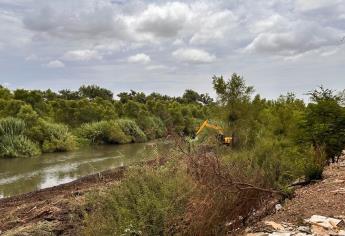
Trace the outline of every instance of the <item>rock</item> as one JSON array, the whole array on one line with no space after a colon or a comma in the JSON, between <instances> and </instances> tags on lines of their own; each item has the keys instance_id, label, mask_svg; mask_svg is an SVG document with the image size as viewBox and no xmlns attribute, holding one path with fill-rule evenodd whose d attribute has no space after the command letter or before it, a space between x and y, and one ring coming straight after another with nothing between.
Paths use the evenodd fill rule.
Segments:
<instances>
[{"instance_id":1,"label":"rock","mask_svg":"<svg viewBox=\"0 0 345 236\"><path fill-rule=\"evenodd\" d=\"M261 232L257 232L259 233L247 233L246 236L269 236L269 234L267 233Z\"/></svg>"},{"instance_id":2,"label":"rock","mask_svg":"<svg viewBox=\"0 0 345 236\"><path fill-rule=\"evenodd\" d=\"M345 230L341 230L338 232L338 236L345 236Z\"/></svg>"},{"instance_id":3,"label":"rock","mask_svg":"<svg viewBox=\"0 0 345 236\"><path fill-rule=\"evenodd\" d=\"M320 226L314 225L313 224L311 229L313 234L313 235L322 236L324 236L329 235L328 231L324 228Z\"/></svg>"},{"instance_id":4,"label":"rock","mask_svg":"<svg viewBox=\"0 0 345 236\"><path fill-rule=\"evenodd\" d=\"M281 204L276 204L275 207L276 211L278 211L282 209L283 208Z\"/></svg>"},{"instance_id":5,"label":"rock","mask_svg":"<svg viewBox=\"0 0 345 236\"><path fill-rule=\"evenodd\" d=\"M276 230L284 230L284 227L280 224L277 223L273 221L265 221L264 224L271 227Z\"/></svg>"},{"instance_id":6,"label":"rock","mask_svg":"<svg viewBox=\"0 0 345 236\"><path fill-rule=\"evenodd\" d=\"M345 223L343 220L339 219L331 218L323 216L317 215L313 215L311 218L306 220L306 222L311 223L309 224L320 226L326 229L332 229L343 228L345 227Z\"/></svg>"},{"instance_id":7,"label":"rock","mask_svg":"<svg viewBox=\"0 0 345 236\"><path fill-rule=\"evenodd\" d=\"M274 232L270 234L268 235L270 236L290 236L293 234L290 232Z\"/></svg>"},{"instance_id":8,"label":"rock","mask_svg":"<svg viewBox=\"0 0 345 236\"><path fill-rule=\"evenodd\" d=\"M296 229L300 232L305 233L311 233L311 231L310 227L304 226L300 226Z\"/></svg>"}]
</instances>

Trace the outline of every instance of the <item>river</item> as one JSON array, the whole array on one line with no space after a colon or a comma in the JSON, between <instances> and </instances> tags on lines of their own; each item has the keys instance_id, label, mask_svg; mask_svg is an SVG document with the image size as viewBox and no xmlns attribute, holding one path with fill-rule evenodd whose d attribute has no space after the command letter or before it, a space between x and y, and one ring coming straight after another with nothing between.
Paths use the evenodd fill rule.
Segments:
<instances>
[{"instance_id":1,"label":"river","mask_svg":"<svg viewBox=\"0 0 345 236\"><path fill-rule=\"evenodd\" d=\"M40 189L54 186L72 181L84 176L120 166L125 166L139 161L151 159L168 151L170 145L163 142L157 142L153 143L141 143L121 145L113 145L95 146L81 149L73 152L44 154L38 157L30 158L0 159L0 198L7 197Z\"/></svg>"}]
</instances>

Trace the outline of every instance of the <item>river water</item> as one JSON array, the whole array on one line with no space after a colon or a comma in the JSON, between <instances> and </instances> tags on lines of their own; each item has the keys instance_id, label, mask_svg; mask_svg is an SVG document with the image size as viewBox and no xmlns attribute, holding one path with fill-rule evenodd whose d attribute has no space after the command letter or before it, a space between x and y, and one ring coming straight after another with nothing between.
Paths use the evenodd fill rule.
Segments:
<instances>
[{"instance_id":1,"label":"river water","mask_svg":"<svg viewBox=\"0 0 345 236\"><path fill-rule=\"evenodd\" d=\"M0 159L0 198L7 197L40 189L54 186L72 181L84 176L120 166L125 166L135 162L154 158L165 153L169 150L169 144L161 142L145 143L135 144L117 145L97 146L85 148L73 152L44 154L40 157L30 158Z\"/></svg>"}]
</instances>

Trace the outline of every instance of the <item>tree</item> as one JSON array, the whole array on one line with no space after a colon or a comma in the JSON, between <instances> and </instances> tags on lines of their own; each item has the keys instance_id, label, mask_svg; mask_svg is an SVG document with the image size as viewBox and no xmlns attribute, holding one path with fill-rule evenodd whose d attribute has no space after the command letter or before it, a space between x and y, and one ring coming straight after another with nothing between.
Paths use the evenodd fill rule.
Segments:
<instances>
[{"instance_id":1,"label":"tree","mask_svg":"<svg viewBox=\"0 0 345 236\"><path fill-rule=\"evenodd\" d=\"M341 106L341 100L339 96L334 94L334 91L320 87L320 88L309 93L312 102L308 105L304 119L301 125L303 132L301 135L301 140L312 143L315 148L318 149L322 146L324 148L328 159L335 161L335 157L340 155L345 146L345 108Z\"/></svg>"},{"instance_id":2,"label":"tree","mask_svg":"<svg viewBox=\"0 0 345 236\"><path fill-rule=\"evenodd\" d=\"M90 99L94 99L98 97L99 97L106 100L112 100L113 98L113 93L109 90L105 89L95 85L91 85L85 86L86 85L79 87L79 92L81 96L86 97Z\"/></svg>"},{"instance_id":3,"label":"tree","mask_svg":"<svg viewBox=\"0 0 345 236\"><path fill-rule=\"evenodd\" d=\"M199 94L195 91L190 89L186 89L182 97L183 101L187 103L194 103L200 101L200 97L201 98Z\"/></svg>"},{"instance_id":4,"label":"tree","mask_svg":"<svg viewBox=\"0 0 345 236\"><path fill-rule=\"evenodd\" d=\"M213 77L213 85L216 92L218 96L218 100L221 105L225 107L228 113L228 121L235 123L245 112L243 110L250 100L251 96L254 91L254 87L245 85L245 80L240 76L234 73L228 81L224 80L223 76L218 77L216 76Z\"/></svg>"},{"instance_id":5,"label":"tree","mask_svg":"<svg viewBox=\"0 0 345 236\"><path fill-rule=\"evenodd\" d=\"M77 91L73 91L66 89L62 90L60 90L59 93L61 98L67 100L76 100L81 98L79 92Z\"/></svg>"},{"instance_id":6,"label":"tree","mask_svg":"<svg viewBox=\"0 0 345 236\"><path fill-rule=\"evenodd\" d=\"M227 105L231 105L240 102L245 102L250 100L250 98L254 91L254 88L251 86L246 86L245 81L242 77L234 73L228 81L224 81L223 76L218 77L216 76L213 77L213 85L219 98L221 103Z\"/></svg>"},{"instance_id":7,"label":"tree","mask_svg":"<svg viewBox=\"0 0 345 236\"><path fill-rule=\"evenodd\" d=\"M208 105L212 103L213 103L213 99L210 97L208 93L204 93L206 94L200 94L200 98L199 101L201 101L204 105Z\"/></svg>"},{"instance_id":8,"label":"tree","mask_svg":"<svg viewBox=\"0 0 345 236\"><path fill-rule=\"evenodd\" d=\"M8 99L13 98L13 96L10 90L0 85L0 99Z\"/></svg>"}]
</instances>

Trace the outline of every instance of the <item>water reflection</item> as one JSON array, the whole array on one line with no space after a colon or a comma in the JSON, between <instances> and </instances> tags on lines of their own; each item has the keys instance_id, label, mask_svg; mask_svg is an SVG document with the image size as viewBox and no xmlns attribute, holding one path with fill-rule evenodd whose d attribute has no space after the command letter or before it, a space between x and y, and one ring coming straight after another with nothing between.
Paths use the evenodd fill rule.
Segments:
<instances>
[{"instance_id":1,"label":"water reflection","mask_svg":"<svg viewBox=\"0 0 345 236\"><path fill-rule=\"evenodd\" d=\"M0 159L0 198L10 196L35 190L50 187L69 182L81 177L108 169L126 165L138 161L155 157L156 153L163 154L170 148L168 144L161 142L156 145L148 144L134 144L106 146L99 146L80 150L75 152L65 153L59 153L45 154L39 157L34 158L8 159Z\"/></svg>"}]
</instances>

